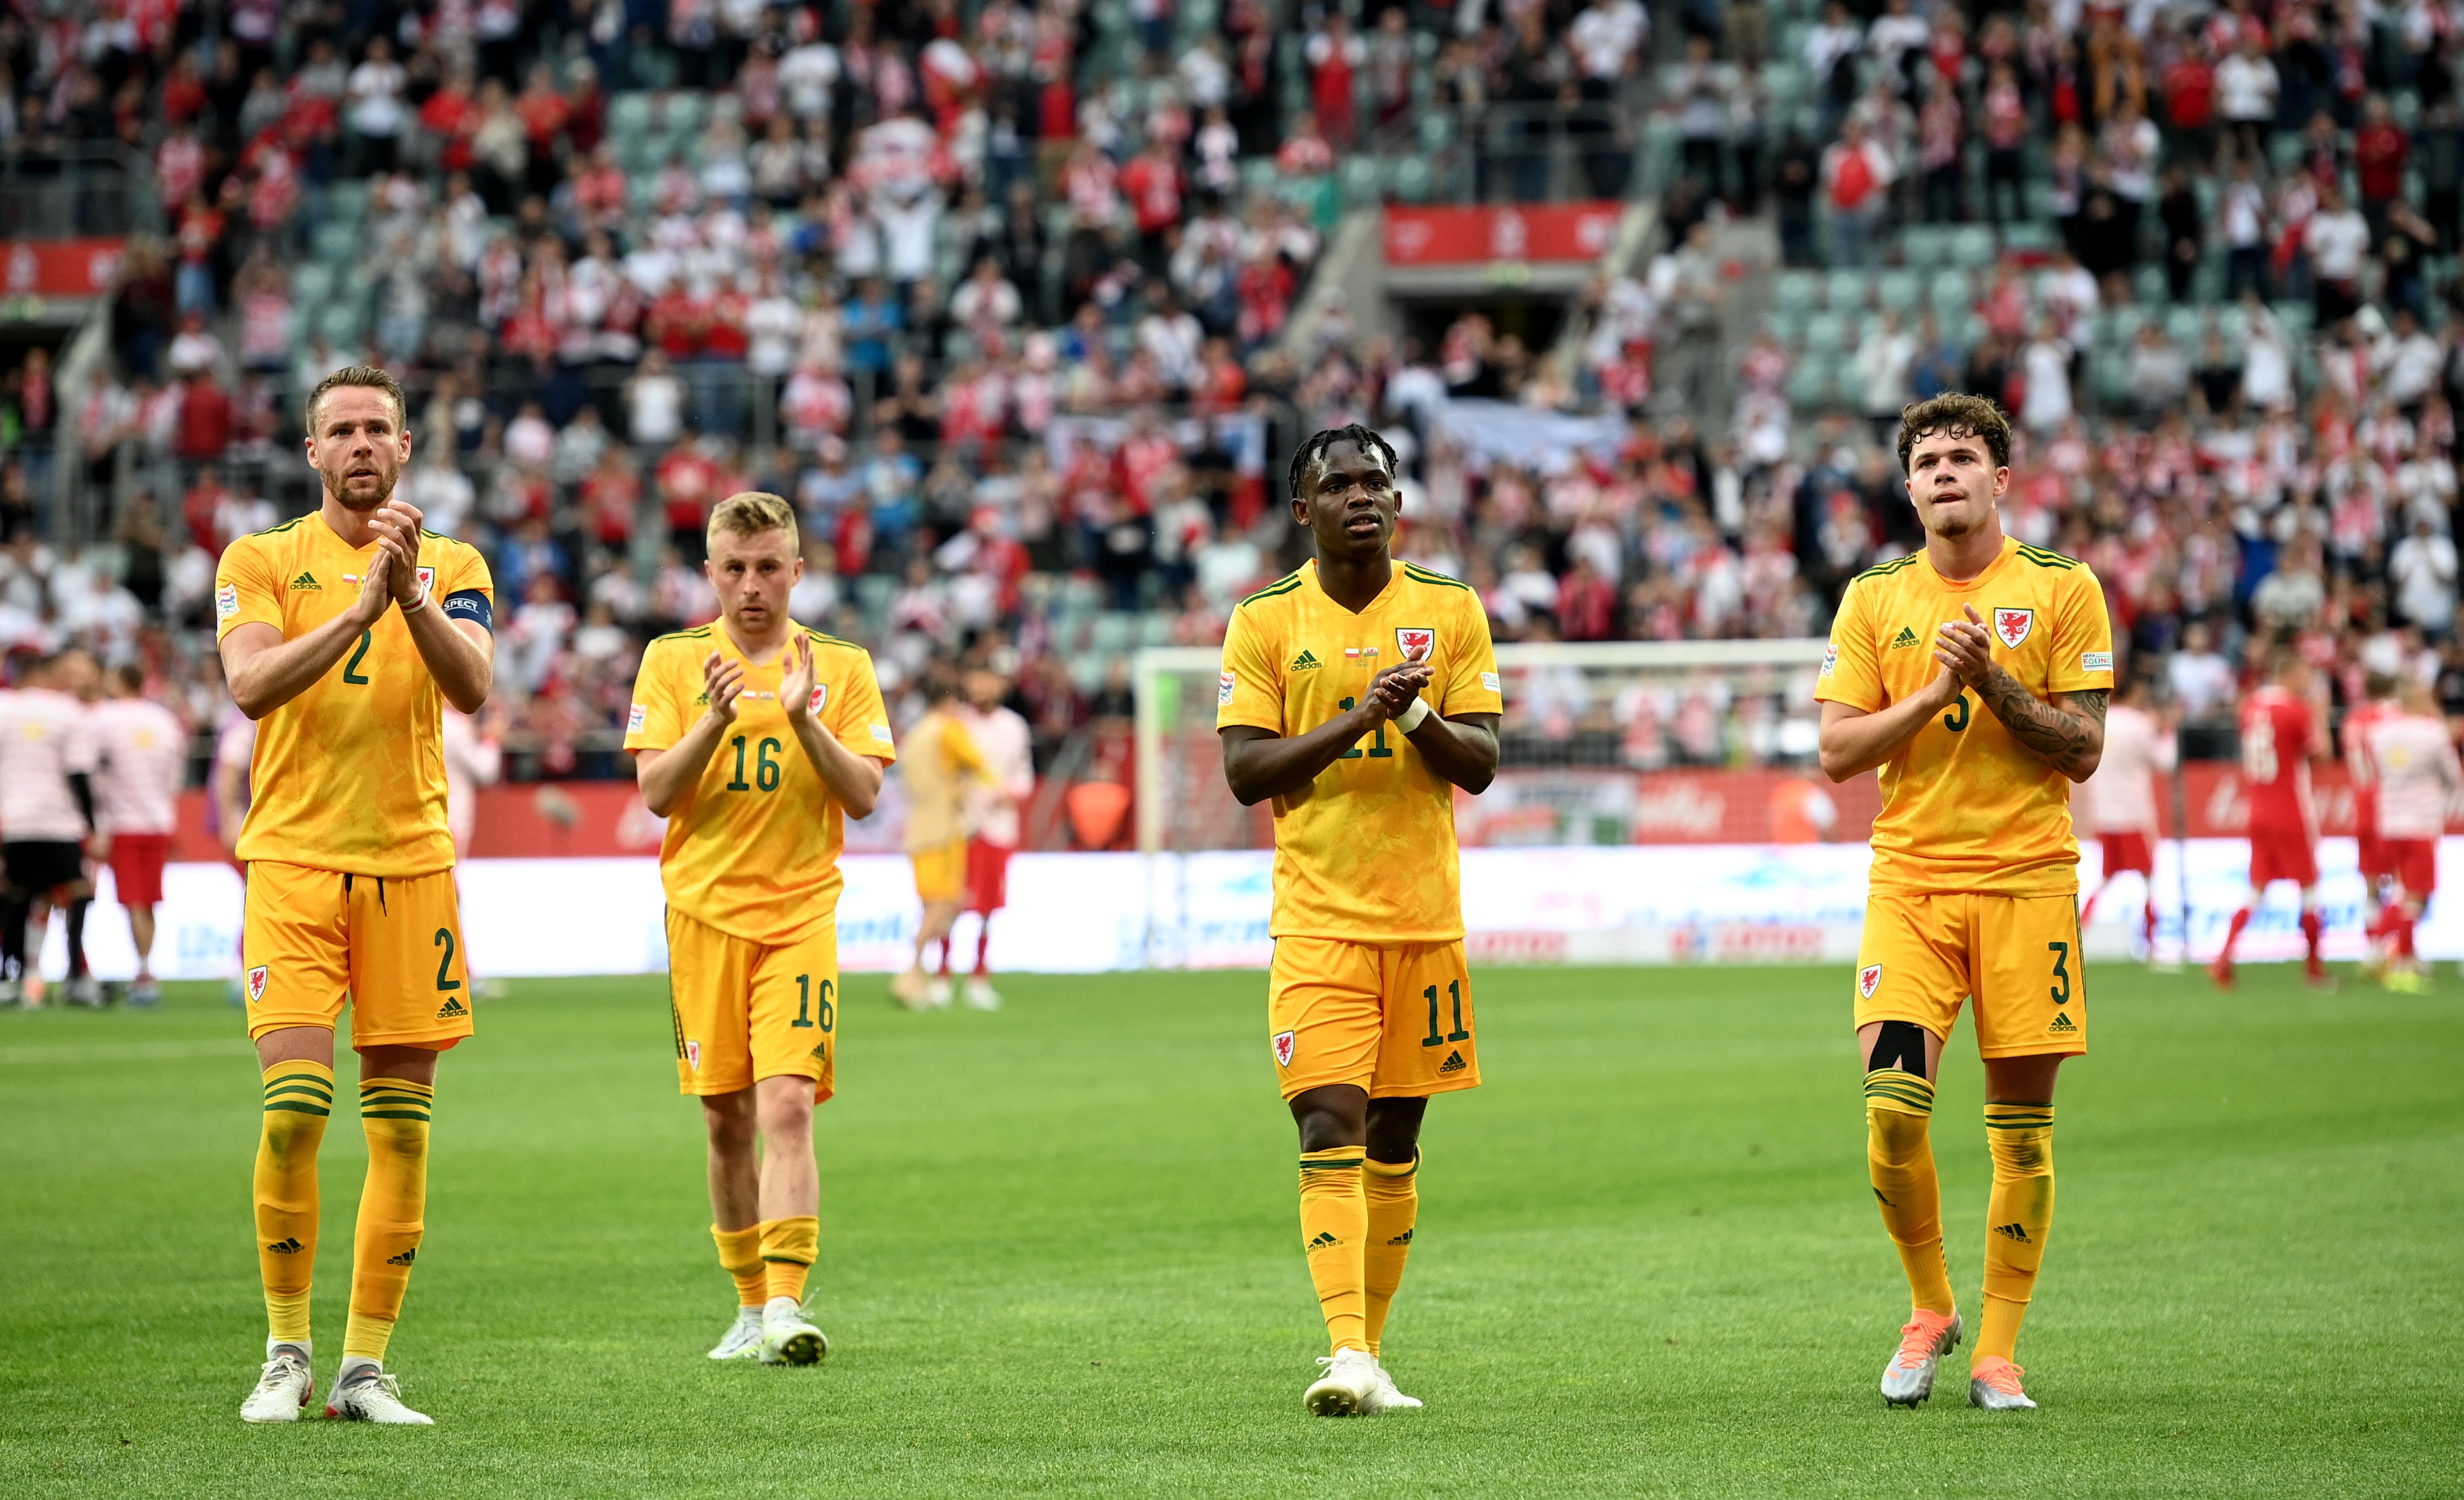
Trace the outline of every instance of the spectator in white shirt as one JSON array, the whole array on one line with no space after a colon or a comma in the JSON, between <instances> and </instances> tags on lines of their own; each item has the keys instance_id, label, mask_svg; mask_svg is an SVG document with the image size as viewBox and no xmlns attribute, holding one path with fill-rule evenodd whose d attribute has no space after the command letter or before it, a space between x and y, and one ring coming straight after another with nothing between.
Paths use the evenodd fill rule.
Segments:
<instances>
[{"instance_id":1,"label":"spectator in white shirt","mask_svg":"<svg viewBox=\"0 0 2464 1500\"><path fill-rule=\"evenodd\" d=\"M2235 705L2235 676L2228 661L2213 649L2211 628L2204 620L2191 620L2186 628L2181 647L2167 663L2167 677L2173 697L2189 722L2212 722L2230 719Z\"/></svg>"},{"instance_id":2,"label":"spectator in white shirt","mask_svg":"<svg viewBox=\"0 0 2464 1500\"><path fill-rule=\"evenodd\" d=\"M1568 39L1580 69L1587 97L1607 98L1634 65L1634 61L1648 41L1650 27L1648 13L1637 0L1593 0L1569 30Z\"/></svg>"},{"instance_id":3,"label":"spectator in white shirt","mask_svg":"<svg viewBox=\"0 0 2464 1500\"><path fill-rule=\"evenodd\" d=\"M2400 308L2395 312L2393 330L2373 353L2373 361L2381 375L2383 395L2409 413L2437 388L2446 357L2437 340L2422 331L2411 311Z\"/></svg>"},{"instance_id":4,"label":"spectator in white shirt","mask_svg":"<svg viewBox=\"0 0 2464 1500\"><path fill-rule=\"evenodd\" d=\"M2317 327L2324 330L2354 315L2360 309L2360 275L2370 243L2370 231L2364 216L2346 205L2337 185L2322 185L2320 204L2302 230L2302 242L2312 263Z\"/></svg>"},{"instance_id":5,"label":"spectator in white shirt","mask_svg":"<svg viewBox=\"0 0 2464 1500\"><path fill-rule=\"evenodd\" d=\"M389 39L380 35L370 40L365 59L350 72L347 84L348 115L357 171L368 174L389 173L395 165L397 142L406 119L404 96L408 80L405 69L393 60Z\"/></svg>"},{"instance_id":6,"label":"spectator in white shirt","mask_svg":"<svg viewBox=\"0 0 2464 1500\"><path fill-rule=\"evenodd\" d=\"M1885 12L1875 19L1863 41L1874 61L1879 76L1889 81L1895 91L1903 95L1911 92L1906 61L1910 54L1923 53L1930 41L1930 28L1924 18L1914 13L1909 0L1890 0Z\"/></svg>"},{"instance_id":7,"label":"spectator in white shirt","mask_svg":"<svg viewBox=\"0 0 2464 1500\"><path fill-rule=\"evenodd\" d=\"M2416 514L2412 523L2412 534L2397 544L2388 558L2388 578L2394 589L2397 611L2431 637L2443 640L2453 628L2456 610L2457 553L2453 540L2435 532L2430 517Z\"/></svg>"},{"instance_id":8,"label":"spectator in white shirt","mask_svg":"<svg viewBox=\"0 0 2464 1500\"><path fill-rule=\"evenodd\" d=\"M2238 141L2242 159L2256 160L2266 147L2265 137L2274 120L2281 82L2274 64L2261 50L2257 39L2245 32L2235 52L2218 63L2214 75L2218 113L2231 136Z\"/></svg>"}]
</instances>

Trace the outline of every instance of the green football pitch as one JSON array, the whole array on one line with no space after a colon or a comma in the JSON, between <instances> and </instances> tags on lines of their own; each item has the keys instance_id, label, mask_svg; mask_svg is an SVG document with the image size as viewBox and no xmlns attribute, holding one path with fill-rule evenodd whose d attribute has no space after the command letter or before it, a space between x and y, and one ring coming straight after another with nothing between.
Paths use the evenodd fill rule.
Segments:
<instances>
[{"instance_id":1,"label":"green football pitch","mask_svg":"<svg viewBox=\"0 0 2464 1500\"><path fill-rule=\"evenodd\" d=\"M1874 1387L1907 1301L1869 1195L1845 969L1490 970L1479 978L1485 1087L1430 1110L1420 1237L1388 1337L1388 1360L1426 1410L1363 1422L1310 1420L1298 1403L1323 1337L1298 1247L1291 1129L1275 1098L1259 974L1012 978L1004 1012L908 1015L860 977L843 1002L841 1096L819 1115L824 1201L815 1308L835 1350L818 1369L717 1366L703 1359L734 1304L709 1241L697 1111L672 1094L670 1024L659 980L517 982L440 1070L427 1239L389 1361L433 1430L239 1424L264 1334L247 1201L259 1094L238 1017L209 987L182 988L160 1011L0 1013L0 1495L937 1495L1038 1492L1281 1496L1557 1493L2453 1495L2464 1489L2464 992L2305 994L2289 967L2253 967L2237 994L2108 965L2097 976L2092 1055L2066 1069L2058 1104L2059 1211L2021 1356L2039 1412L1991 1416L1964 1406L1965 1348L1927 1407L1886 1410ZM1973 1044L1963 1029L1949 1052L1936 1121L1955 1283L1974 1310L1988 1175ZM363 1146L345 1105L329 1131L317 1309L319 1391L338 1359Z\"/></svg>"}]
</instances>

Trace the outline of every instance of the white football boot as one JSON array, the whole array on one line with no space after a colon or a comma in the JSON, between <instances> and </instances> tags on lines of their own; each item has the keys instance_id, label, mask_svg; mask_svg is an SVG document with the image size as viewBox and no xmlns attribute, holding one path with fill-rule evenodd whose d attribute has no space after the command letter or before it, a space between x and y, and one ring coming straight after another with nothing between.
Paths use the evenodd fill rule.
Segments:
<instances>
[{"instance_id":1,"label":"white football boot","mask_svg":"<svg viewBox=\"0 0 2464 1500\"><path fill-rule=\"evenodd\" d=\"M253 1424L297 1422L313 1398L315 1386L307 1356L286 1344L264 1362L258 1383L240 1407L240 1420Z\"/></svg>"},{"instance_id":2,"label":"white football boot","mask_svg":"<svg viewBox=\"0 0 2464 1500\"><path fill-rule=\"evenodd\" d=\"M2036 1403L2025 1394L2021 1384L2022 1368L2006 1359L1995 1358L1977 1360L1971 1370L1969 1400L1971 1405L1990 1410L2036 1410Z\"/></svg>"},{"instance_id":3,"label":"white football boot","mask_svg":"<svg viewBox=\"0 0 2464 1500\"><path fill-rule=\"evenodd\" d=\"M999 992L984 978L975 977L967 980L964 992L965 1002L969 1008L979 1011L993 1011L1001 1009L1003 1002Z\"/></svg>"},{"instance_id":4,"label":"white football boot","mask_svg":"<svg viewBox=\"0 0 2464 1500\"><path fill-rule=\"evenodd\" d=\"M1366 1413L1376 1395L1379 1372L1375 1359L1364 1351L1347 1346L1331 1357L1321 1357L1316 1362L1326 1370L1304 1393L1305 1408L1313 1415L1341 1417Z\"/></svg>"},{"instance_id":5,"label":"white football boot","mask_svg":"<svg viewBox=\"0 0 2464 1500\"><path fill-rule=\"evenodd\" d=\"M434 1425L432 1418L409 1408L402 1400L398 1378L371 1362L359 1366L338 1379L327 1403L326 1416L330 1419L396 1425Z\"/></svg>"},{"instance_id":6,"label":"white football boot","mask_svg":"<svg viewBox=\"0 0 2464 1500\"><path fill-rule=\"evenodd\" d=\"M760 1357L763 1330L763 1309L757 1307L739 1308L737 1317L708 1355L709 1359L720 1361L757 1359Z\"/></svg>"},{"instance_id":7,"label":"white football boot","mask_svg":"<svg viewBox=\"0 0 2464 1500\"><path fill-rule=\"evenodd\" d=\"M944 1010L951 1006L954 995L954 988L951 980L946 976L935 976L927 981L924 992L924 1004L928 1009Z\"/></svg>"},{"instance_id":8,"label":"white football boot","mask_svg":"<svg viewBox=\"0 0 2464 1500\"><path fill-rule=\"evenodd\" d=\"M1424 1404L1420 1400L1400 1392L1389 1372L1379 1359L1376 1364L1375 1389L1361 1408L1362 1415L1376 1415L1388 1412L1421 1409Z\"/></svg>"},{"instance_id":9,"label":"white football boot","mask_svg":"<svg viewBox=\"0 0 2464 1500\"><path fill-rule=\"evenodd\" d=\"M1930 1398L1940 1359L1960 1344L1964 1324L1957 1314L1947 1316L1917 1309L1902 1330L1901 1345L1881 1376L1881 1390L1887 1404L1914 1406Z\"/></svg>"},{"instance_id":10,"label":"white football boot","mask_svg":"<svg viewBox=\"0 0 2464 1500\"><path fill-rule=\"evenodd\" d=\"M826 1357L829 1348L826 1337L807 1319L795 1298L784 1296L772 1297L763 1309L759 1358L765 1364L812 1365Z\"/></svg>"}]
</instances>

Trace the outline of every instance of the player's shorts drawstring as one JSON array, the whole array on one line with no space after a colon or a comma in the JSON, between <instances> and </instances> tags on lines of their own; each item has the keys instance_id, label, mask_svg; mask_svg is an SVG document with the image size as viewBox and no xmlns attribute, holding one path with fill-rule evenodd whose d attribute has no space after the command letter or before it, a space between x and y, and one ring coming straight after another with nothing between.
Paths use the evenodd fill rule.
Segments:
<instances>
[{"instance_id":1,"label":"player's shorts drawstring","mask_svg":"<svg viewBox=\"0 0 2464 1500\"><path fill-rule=\"evenodd\" d=\"M386 907L386 897L385 878L379 877L376 881L380 900L381 912L389 915L389 911ZM345 898L352 893L354 877L346 872L343 877Z\"/></svg>"}]
</instances>

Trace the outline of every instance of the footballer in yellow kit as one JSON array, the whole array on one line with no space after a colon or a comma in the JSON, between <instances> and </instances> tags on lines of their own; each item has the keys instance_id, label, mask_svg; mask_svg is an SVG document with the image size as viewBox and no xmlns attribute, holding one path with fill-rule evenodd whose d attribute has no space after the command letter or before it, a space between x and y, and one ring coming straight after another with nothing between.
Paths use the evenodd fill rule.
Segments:
<instances>
[{"instance_id":1,"label":"footballer in yellow kit","mask_svg":"<svg viewBox=\"0 0 2464 1500\"><path fill-rule=\"evenodd\" d=\"M1393 449L1372 430L1356 425L1314 434L1291 460L1292 514L1314 537L1315 560L1239 604L1226 631L1217 713L1228 784L1243 805L1271 801L1276 832L1268 1035L1282 1091L1300 1131L1301 1232L1332 1352L1303 1402L1316 1415L1375 1414L1421 1404L1397 1391L1379 1361L1384 1323L1416 1231L1419 1125L1430 1095L1477 1086L1480 1076L1471 984L1464 957L1454 790L1484 791L1496 771L1502 699L1485 609L1467 585L1391 557L1400 502Z\"/></svg>"},{"instance_id":2,"label":"footballer in yellow kit","mask_svg":"<svg viewBox=\"0 0 2464 1500\"><path fill-rule=\"evenodd\" d=\"M335 1098L334 1031L347 1001L360 1068L358 1105L370 1161L359 1209L348 1323L327 1416L389 1424L433 1424L407 1404L383 1364L423 1237L428 1149L438 1054L472 1033L473 1022L453 883L441 707L477 712L493 685L492 583L486 562L468 545L424 532L419 511L392 495L412 446L399 385L382 369L353 365L325 378L306 402L306 450L324 489L319 511L231 543L219 560L214 598L220 653L232 701L258 728L250 772L253 798L235 846L247 873L243 948L245 1009L261 1067L264 1103L253 1190L269 1327L266 1359L240 1414L249 1423L295 1422L313 1396L310 1294L319 1219L317 1157Z\"/></svg>"},{"instance_id":3,"label":"footballer in yellow kit","mask_svg":"<svg viewBox=\"0 0 2464 1500\"><path fill-rule=\"evenodd\" d=\"M1864 1067L1872 1186L1912 1288L1912 1314L1881 1380L1885 1402L1913 1406L1930 1396L1937 1363L1966 1333L1948 1283L1928 1126L1941 1050L1965 1002L1970 999L1986 1074L1986 1127L1993 1165L1983 1302L1969 1385L1970 1403L1995 1410L2030 1409L2014 1347L2049 1233L2054 1195L2051 1146L2055 1079L2061 1059L2086 1050L2087 990L2077 909L2077 858L2068 790L2097 769L2113 670L2110 626L2100 584L2084 563L2007 537L1997 507L2009 485L2010 425L1991 401L1950 393L1905 408L1899 444L1907 491L1928 536L1925 551L1859 574L1844 593L1817 681L1823 770L1837 782L1879 767L1883 808L1875 824L1867 915L1854 985L1854 1018Z\"/></svg>"},{"instance_id":4,"label":"footballer in yellow kit","mask_svg":"<svg viewBox=\"0 0 2464 1500\"><path fill-rule=\"evenodd\" d=\"M638 670L626 737L648 810L668 820L660 856L667 912L671 1006L680 1093L701 1098L709 1146L714 1241L738 1293L737 1315L710 1358L809 1365L827 1354L827 1340L801 1311L805 1280L816 1254L819 1193L811 1112L833 1089L839 1011L836 919L846 819L872 812L894 743L868 652L795 623L786 603L802 570L794 511L779 496L747 491L721 501L709 520L707 574L720 599L720 620L652 641Z\"/></svg>"}]
</instances>

